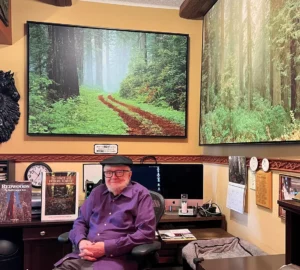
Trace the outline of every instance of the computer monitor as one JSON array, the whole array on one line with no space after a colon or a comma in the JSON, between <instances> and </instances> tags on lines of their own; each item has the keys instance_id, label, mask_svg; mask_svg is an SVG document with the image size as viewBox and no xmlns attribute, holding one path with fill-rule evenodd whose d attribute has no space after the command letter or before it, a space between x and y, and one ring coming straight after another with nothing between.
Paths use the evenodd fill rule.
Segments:
<instances>
[{"instance_id":1,"label":"computer monitor","mask_svg":"<svg viewBox=\"0 0 300 270\"><path fill-rule=\"evenodd\" d=\"M161 193L160 182L160 166L158 165L144 164L134 164L131 166L132 174L131 180L139 183L145 187L149 190L152 190Z\"/></svg>"},{"instance_id":2,"label":"computer monitor","mask_svg":"<svg viewBox=\"0 0 300 270\"><path fill-rule=\"evenodd\" d=\"M203 164L135 164L131 166L132 174L132 180L141 184L150 190L156 191L162 194L165 199L166 209L169 209L170 206L174 206L179 207L181 203L181 194L188 194L188 206L195 206L203 204Z\"/></svg>"},{"instance_id":3,"label":"computer monitor","mask_svg":"<svg viewBox=\"0 0 300 270\"><path fill-rule=\"evenodd\" d=\"M169 208L169 206L181 206L181 194L188 194L188 206L199 206L203 204L203 164L160 164L161 194L164 196L165 200L166 207Z\"/></svg>"}]
</instances>

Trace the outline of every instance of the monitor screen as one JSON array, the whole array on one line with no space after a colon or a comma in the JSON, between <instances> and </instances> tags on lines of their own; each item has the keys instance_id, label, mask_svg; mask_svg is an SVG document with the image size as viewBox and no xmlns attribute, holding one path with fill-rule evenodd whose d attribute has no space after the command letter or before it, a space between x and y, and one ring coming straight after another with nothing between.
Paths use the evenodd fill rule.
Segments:
<instances>
[{"instance_id":1,"label":"monitor screen","mask_svg":"<svg viewBox=\"0 0 300 270\"><path fill-rule=\"evenodd\" d=\"M177 199L181 198L181 194L187 194L189 199L203 199L203 164L162 164L160 166L161 188L161 192L165 199Z\"/></svg>"},{"instance_id":2,"label":"monitor screen","mask_svg":"<svg viewBox=\"0 0 300 270\"><path fill-rule=\"evenodd\" d=\"M132 174L132 180L141 184L150 190L156 191L162 194L165 199L166 206L179 206L180 204L181 194L188 194L188 205L201 205L203 197L203 164L157 164L159 165L151 164L135 164L131 166Z\"/></svg>"},{"instance_id":3,"label":"monitor screen","mask_svg":"<svg viewBox=\"0 0 300 270\"><path fill-rule=\"evenodd\" d=\"M135 164L131 166L132 174L131 180L139 183L145 187L149 190L152 190L161 193L160 185L160 166L158 165L144 164Z\"/></svg>"}]
</instances>

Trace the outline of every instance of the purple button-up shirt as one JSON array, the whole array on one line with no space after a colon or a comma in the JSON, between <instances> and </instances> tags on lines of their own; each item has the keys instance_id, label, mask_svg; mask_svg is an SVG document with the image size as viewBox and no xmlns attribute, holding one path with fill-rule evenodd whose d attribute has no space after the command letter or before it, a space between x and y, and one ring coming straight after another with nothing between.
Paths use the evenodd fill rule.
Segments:
<instances>
[{"instance_id":1,"label":"purple button-up shirt","mask_svg":"<svg viewBox=\"0 0 300 270\"><path fill-rule=\"evenodd\" d=\"M82 239L86 239L92 242L104 242L105 252L105 256L93 263L94 270L102 270L111 269L116 270L120 269L125 270L132 270L137 269L137 264L132 261L126 260L126 255L136 246L141 244L150 243L155 239L155 226L156 226L153 202L148 190L138 183L131 181L121 194L115 197L110 193L105 185L101 185L95 188L81 207L79 216L74 222L73 228L70 232L69 237L73 244L77 247L79 243ZM72 258L79 258L78 252L66 255L63 259L56 263L55 266L59 266L64 260Z\"/></svg>"}]
</instances>

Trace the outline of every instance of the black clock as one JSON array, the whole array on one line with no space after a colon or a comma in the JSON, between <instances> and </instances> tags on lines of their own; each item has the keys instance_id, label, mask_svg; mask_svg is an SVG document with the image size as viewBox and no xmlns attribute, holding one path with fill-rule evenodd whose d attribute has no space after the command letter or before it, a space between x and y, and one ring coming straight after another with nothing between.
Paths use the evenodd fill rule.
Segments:
<instances>
[{"instance_id":1,"label":"black clock","mask_svg":"<svg viewBox=\"0 0 300 270\"><path fill-rule=\"evenodd\" d=\"M31 164L27 167L27 168L25 172L25 180L27 180L31 182L33 187L40 188L41 188L42 180L42 173L45 172L52 172L52 170L48 164L41 162L36 162Z\"/></svg>"}]
</instances>

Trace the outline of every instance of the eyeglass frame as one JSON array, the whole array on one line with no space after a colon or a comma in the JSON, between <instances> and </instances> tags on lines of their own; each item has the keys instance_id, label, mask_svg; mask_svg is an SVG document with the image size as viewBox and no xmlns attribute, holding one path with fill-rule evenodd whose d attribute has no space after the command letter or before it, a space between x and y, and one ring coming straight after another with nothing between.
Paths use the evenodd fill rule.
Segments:
<instances>
[{"instance_id":1,"label":"eyeglass frame","mask_svg":"<svg viewBox=\"0 0 300 270\"><path fill-rule=\"evenodd\" d=\"M124 176L125 172L131 172L131 170L118 170L114 171L105 171L103 172L105 177L108 178L112 178L115 173L116 178L117 177L121 177ZM111 176L107 176L106 173L111 173ZM117 173L119 173L122 172L122 175L117 175Z\"/></svg>"}]
</instances>

